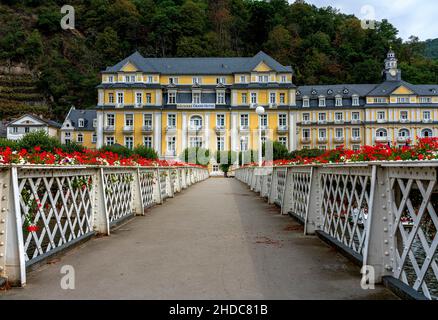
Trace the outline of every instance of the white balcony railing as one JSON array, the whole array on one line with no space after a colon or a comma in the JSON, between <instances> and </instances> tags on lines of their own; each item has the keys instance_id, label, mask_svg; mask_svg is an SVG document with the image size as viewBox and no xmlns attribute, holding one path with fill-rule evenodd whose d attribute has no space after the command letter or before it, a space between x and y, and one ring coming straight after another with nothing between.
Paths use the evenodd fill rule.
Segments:
<instances>
[{"instance_id":1,"label":"white balcony railing","mask_svg":"<svg viewBox=\"0 0 438 320\"><path fill-rule=\"evenodd\" d=\"M377 136L374 138L375 142L386 142L388 141L388 137L386 136Z\"/></svg>"},{"instance_id":2,"label":"white balcony railing","mask_svg":"<svg viewBox=\"0 0 438 320\"><path fill-rule=\"evenodd\" d=\"M216 105L215 103L180 103L176 104L177 109L214 109Z\"/></svg>"}]
</instances>

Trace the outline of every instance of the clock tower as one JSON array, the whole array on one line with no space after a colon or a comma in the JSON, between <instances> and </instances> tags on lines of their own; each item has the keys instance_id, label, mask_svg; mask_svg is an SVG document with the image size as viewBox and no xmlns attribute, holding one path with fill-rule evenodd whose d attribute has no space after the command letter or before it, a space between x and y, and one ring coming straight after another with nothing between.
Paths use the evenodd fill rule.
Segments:
<instances>
[{"instance_id":1,"label":"clock tower","mask_svg":"<svg viewBox=\"0 0 438 320\"><path fill-rule=\"evenodd\" d=\"M401 81L401 70L397 68L398 61L395 55L395 53L390 47L390 49L387 54L387 57L384 62L385 62L385 68L383 72L385 82L386 81Z\"/></svg>"}]
</instances>

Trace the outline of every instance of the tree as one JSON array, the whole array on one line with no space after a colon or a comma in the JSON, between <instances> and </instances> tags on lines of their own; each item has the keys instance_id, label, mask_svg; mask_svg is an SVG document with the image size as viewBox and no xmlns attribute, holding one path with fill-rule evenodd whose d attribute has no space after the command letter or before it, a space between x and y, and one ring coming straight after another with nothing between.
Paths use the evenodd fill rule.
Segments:
<instances>
[{"instance_id":1,"label":"tree","mask_svg":"<svg viewBox=\"0 0 438 320\"><path fill-rule=\"evenodd\" d=\"M224 173L226 177L230 167L236 162L237 158L237 153L233 151L218 151L216 154L216 161L219 165L219 167Z\"/></svg>"},{"instance_id":2,"label":"tree","mask_svg":"<svg viewBox=\"0 0 438 320\"><path fill-rule=\"evenodd\" d=\"M208 165L210 161L210 151L207 149L199 147L191 147L183 150L183 151L179 157L181 161L198 164L199 165Z\"/></svg>"}]
</instances>

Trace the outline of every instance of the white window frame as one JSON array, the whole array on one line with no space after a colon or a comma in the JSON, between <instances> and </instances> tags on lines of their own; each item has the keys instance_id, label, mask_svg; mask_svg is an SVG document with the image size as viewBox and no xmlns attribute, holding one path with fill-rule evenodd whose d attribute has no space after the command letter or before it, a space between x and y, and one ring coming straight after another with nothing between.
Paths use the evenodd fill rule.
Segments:
<instances>
[{"instance_id":1,"label":"white window frame","mask_svg":"<svg viewBox=\"0 0 438 320\"><path fill-rule=\"evenodd\" d=\"M84 141L84 135L82 133L78 133L77 136L77 142L79 143L83 143Z\"/></svg>"},{"instance_id":2,"label":"white window frame","mask_svg":"<svg viewBox=\"0 0 438 320\"><path fill-rule=\"evenodd\" d=\"M80 128L84 128L85 126L85 120L83 118L79 118L78 121L78 127Z\"/></svg>"},{"instance_id":3,"label":"white window frame","mask_svg":"<svg viewBox=\"0 0 438 320\"><path fill-rule=\"evenodd\" d=\"M216 117L216 126L220 128L225 128L226 119L225 114L217 114Z\"/></svg>"},{"instance_id":4,"label":"white window frame","mask_svg":"<svg viewBox=\"0 0 438 320\"><path fill-rule=\"evenodd\" d=\"M217 91L216 94L216 104L222 104L222 105L226 103L225 95L225 91Z\"/></svg>"},{"instance_id":5,"label":"white window frame","mask_svg":"<svg viewBox=\"0 0 438 320\"><path fill-rule=\"evenodd\" d=\"M247 105L248 104L247 93L241 93L241 100L243 105Z\"/></svg>"},{"instance_id":6,"label":"white window frame","mask_svg":"<svg viewBox=\"0 0 438 320\"><path fill-rule=\"evenodd\" d=\"M172 105L177 103L177 93L174 91L169 91L167 95L167 104Z\"/></svg>"},{"instance_id":7,"label":"white window frame","mask_svg":"<svg viewBox=\"0 0 438 320\"><path fill-rule=\"evenodd\" d=\"M144 146L149 148L153 148L153 137L150 135L146 135L148 136L143 136L143 144ZM146 141L148 140L149 142Z\"/></svg>"},{"instance_id":8,"label":"white window frame","mask_svg":"<svg viewBox=\"0 0 438 320\"><path fill-rule=\"evenodd\" d=\"M177 122L177 115L174 113L169 113L167 116L167 127L172 128L176 128ZM174 124L171 123L175 122L174 123Z\"/></svg>"},{"instance_id":9,"label":"white window frame","mask_svg":"<svg viewBox=\"0 0 438 320\"><path fill-rule=\"evenodd\" d=\"M287 127L288 120L287 113L279 113L278 116L278 127L283 128ZM284 122L284 124L281 123Z\"/></svg>"},{"instance_id":10,"label":"white window frame","mask_svg":"<svg viewBox=\"0 0 438 320\"><path fill-rule=\"evenodd\" d=\"M301 106L306 107L310 107L310 99L307 97L303 97L303 105Z\"/></svg>"},{"instance_id":11,"label":"white window frame","mask_svg":"<svg viewBox=\"0 0 438 320\"><path fill-rule=\"evenodd\" d=\"M318 106L321 107L326 107L326 98L324 97L318 97Z\"/></svg>"},{"instance_id":12,"label":"white window frame","mask_svg":"<svg viewBox=\"0 0 438 320\"><path fill-rule=\"evenodd\" d=\"M216 143L217 151L224 151L225 149L225 137L223 136L217 136Z\"/></svg>"}]
</instances>

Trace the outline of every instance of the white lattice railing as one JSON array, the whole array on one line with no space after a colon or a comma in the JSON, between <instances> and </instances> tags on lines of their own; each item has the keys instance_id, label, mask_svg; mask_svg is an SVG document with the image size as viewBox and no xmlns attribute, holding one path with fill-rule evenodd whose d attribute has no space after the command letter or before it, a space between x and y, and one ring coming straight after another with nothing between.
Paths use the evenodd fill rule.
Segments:
<instances>
[{"instance_id":1,"label":"white lattice railing","mask_svg":"<svg viewBox=\"0 0 438 320\"><path fill-rule=\"evenodd\" d=\"M324 165L299 165L272 168L273 172L264 178L260 176L260 168L248 167L237 169L235 173L236 178L254 188L256 184L254 178L257 174L260 183L261 196L268 195L268 202L280 205L282 213L292 215L303 223L305 234L317 234L325 240L334 244L363 265L373 267L375 279L379 282L383 281L391 288L396 287L398 292L402 291L415 298L438 299L438 182L438 161L380 162Z\"/></svg>"},{"instance_id":2,"label":"white lattice railing","mask_svg":"<svg viewBox=\"0 0 438 320\"><path fill-rule=\"evenodd\" d=\"M100 233L109 235L112 227L135 215L143 215L146 209L172 196L183 188L208 177L208 170L195 167L139 167L53 166L36 165L20 166L0 166L0 277L6 278L13 285L24 285L26 281L26 268L78 242Z\"/></svg>"}]
</instances>

